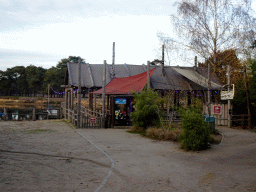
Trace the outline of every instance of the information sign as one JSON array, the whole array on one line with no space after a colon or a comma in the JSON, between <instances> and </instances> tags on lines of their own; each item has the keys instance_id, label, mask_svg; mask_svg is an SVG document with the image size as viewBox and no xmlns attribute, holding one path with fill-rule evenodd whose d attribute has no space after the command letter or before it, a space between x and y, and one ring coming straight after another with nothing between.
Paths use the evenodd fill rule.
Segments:
<instances>
[{"instance_id":1,"label":"information sign","mask_svg":"<svg viewBox=\"0 0 256 192\"><path fill-rule=\"evenodd\" d=\"M95 123L96 119L95 117L91 117L90 119L91 123Z\"/></svg>"},{"instance_id":2,"label":"information sign","mask_svg":"<svg viewBox=\"0 0 256 192\"><path fill-rule=\"evenodd\" d=\"M218 105L214 105L213 108L213 114L219 115L223 114L221 113L222 111L222 106Z\"/></svg>"}]
</instances>

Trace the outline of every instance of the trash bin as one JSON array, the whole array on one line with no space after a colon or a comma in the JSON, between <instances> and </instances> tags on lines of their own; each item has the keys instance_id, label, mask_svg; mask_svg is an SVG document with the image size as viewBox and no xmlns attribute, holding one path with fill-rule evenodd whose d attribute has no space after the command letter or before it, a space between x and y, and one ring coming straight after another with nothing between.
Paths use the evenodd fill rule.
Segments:
<instances>
[{"instance_id":1,"label":"trash bin","mask_svg":"<svg viewBox=\"0 0 256 192\"><path fill-rule=\"evenodd\" d=\"M209 127L211 131L211 133L215 132L215 117L214 116L210 116L210 119L208 115L204 115L203 117L205 120L205 122L209 123Z\"/></svg>"}]
</instances>

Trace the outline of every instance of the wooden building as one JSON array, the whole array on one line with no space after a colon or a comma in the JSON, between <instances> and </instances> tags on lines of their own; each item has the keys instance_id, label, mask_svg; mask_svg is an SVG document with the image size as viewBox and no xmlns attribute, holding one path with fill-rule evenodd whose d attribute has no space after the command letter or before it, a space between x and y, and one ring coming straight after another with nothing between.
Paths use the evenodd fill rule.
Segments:
<instances>
[{"instance_id":1,"label":"wooden building","mask_svg":"<svg viewBox=\"0 0 256 192\"><path fill-rule=\"evenodd\" d=\"M208 75L208 70L205 68L195 66L191 67L169 66L157 65L150 65L150 87L157 91L160 96L164 96L169 95L173 97L174 105L187 107L186 106L190 105L192 99L196 97L201 97L205 98L206 92L208 89L208 83L207 79ZM107 65L106 76L106 83L107 109L109 110L111 117L111 127L118 124L123 125L131 125L130 114L132 112L132 108L131 104L132 98L130 91L140 92L146 83L147 65L114 64L114 71L111 65ZM93 98L96 99L93 95L102 93L103 75L103 64L95 64L81 63L81 86L85 93L89 93L90 106L88 107L92 110L95 110L92 103ZM78 87L78 63L69 63L67 73L66 104L72 106L72 98L73 88ZM210 74L210 83L211 97L217 96L222 88L221 83L215 74ZM126 114L126 123L115 123L114 118L119 115L122 119ZM117 115L115 108L121 107L126 110L120 111Z\"/></svg>"}]
</instances>

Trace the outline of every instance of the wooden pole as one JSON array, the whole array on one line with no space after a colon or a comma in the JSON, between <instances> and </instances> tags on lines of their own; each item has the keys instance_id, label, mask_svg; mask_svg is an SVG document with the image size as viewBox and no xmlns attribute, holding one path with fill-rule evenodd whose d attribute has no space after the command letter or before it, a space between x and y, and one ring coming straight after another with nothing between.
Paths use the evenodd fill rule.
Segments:
<instances>
[{"instance_id":1,"label":"wooden pole","mask_svg":"<svg viewBox=\"0 0 256 192\"><path fill-rule=\"evenodd\" d=\"M195 62L194 60L195 64L194 69L196 72L197 68L197 56L195 56Z\"/></svg>"},{"instance_id":2,"label":"wooden pole","mask_svg":"<svg viewBox=\"0 0 256 192\"><path fill-rule=\"evenodd\" d=\"M80 128L81 127L80 123L81 111L81 61L79 58L78 63L78 93L77 98L78 96L77 112L77 128Z\"/></svg>"},{"instance_id":3,"label":"wooden pole","mask_svg":"<svg viewBox=\"0 0 256 192\"><path fill-rule=\"evenodd\" d=\"M150 90L150 61L147 61L147 90Z\"/></svg>"},{"instance_id":4,"label":"wooden pole","mask_svg":"<svg viewBox=\"0 0 256 192\"><path fill-rule=\"evenodd\" d=\"M4 120L8 120L8 117L7 110L8 109L4 108L4 118L5 116Z\"/></svg>"},{"instance_id":5,"label":"wooden pole","mask_svg":"<svg viewBox=\"0 0 256 192\"><path fill-rule=\"evenodd\" d=\"M36 121L36 109L37 108L33 107L33 115L32 120L35 121Z\"/></svg>"},{"instance_id":6,"label":"wooden pole","mask_svg":"<svg viewBox=\"0 0 256 192\"><path fill-rule=\"evenodd\" d=\"M94 102L93 111L96 111L96 94L93 94L93 96L94 100L93 98Z\"/></svg>"},{"instance_id":7,"label":"wooden pole","mask_svg":"<svg viewBox=\"0 0 256 192\"><path fill-rule=\"evenodd\" d=\"M49 90L50 84L48 84L48 104L47 108L49 109L49 93L50 91Z\"/></svg>"},{"instance_id":8,"label":"wooden pole","mask_svg":"<svg viewBox=\"0 0 256 192\"><path fill-rule=\"evenodd\" d=\"M244 80L246 91L247 104L248 116L248 128L251 129L251 117L250 102L249 93L247 79L246 71L246 67L244 64Z\"/></svg>"},{"instance_id":9,"label":"wooden pole","mask_svg":"<svg viewBox=\"0 0 256 192\"><path fill-rule=\"evenodd\" d=\"M230 106L230 99L228 99L228 126L230 129L231 125L231 121ZM228 82L228 92L230 92L230 65L228 65L227 68Z\"/></svg>"},{"instance_id":10,"label":"wooden pole","mask_svg":"<svg viewBox=\"0 0 256 192\"><path fill-rule=\"evenodd\" d=\"M162 46L162 64L164 67L164 43Z\"/></svg>"},{"instance_id":11,"label":"wooden pole","mask_svg":"<svg viewBox=\"0 0 256 192\"><path fill-rule=\"evenodd\" d=\"M103 73L103 84L102 88L103 86L102 101L102 107L103 121L103 128L105 128L105 93L106 79L106 60L104 60Z\"/></svg>"},{"instance_id":12,"label":"wooden pole","mask_svg":"<svg viewBox=\"0 0 256 192\"><path fill-rule=\"evenodd\" d=\"M112 64L112 76L111 74L112 77L110 78L114 78L115 76L115 70L114 66L115 62L115 42L113 42L113 51Z\"/></svg>"},{"instance_id":13,"label":"wooden pole","mask_svg":"<svg viewBox=\"0 0 256 192\"><path fill-rule=\"evenodd\" d=\"M164 43L162 46L162 75L164 75Z\"/></svg>"},{"instance_id":14,"label":"wooden pole","mask_svg":"<svg viewBox=\"0 0 256 192\"><path fill-rule=\"evenodd\" d=\"M208 100L207 104L208 110L209 121L208 124L210 122L211 108L210 92L210 61L208 64Z\"/></svg>"}]
</instances>

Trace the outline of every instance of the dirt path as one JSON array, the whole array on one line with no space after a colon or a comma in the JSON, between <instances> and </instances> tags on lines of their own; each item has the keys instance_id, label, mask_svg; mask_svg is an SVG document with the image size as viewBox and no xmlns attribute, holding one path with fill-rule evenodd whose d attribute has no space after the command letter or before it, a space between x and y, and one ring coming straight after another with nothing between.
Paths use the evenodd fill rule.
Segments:
<instances>
[{"instance_id":1,"label":"dirt path","mask_svg":"<svg viewBox=\"0 0 256 192\"><path fill-rule=\"evenodd\" d=\"M214 145L210 150L199 152L184 152L179 149L179 144L170 142L156 141L126 132L126 130L116 129L79 129L78 131L104 151L114 160L115 164L111 175L100 191L108 192L117 191L187 191L256 191L256 133L243 130L234 130L226 128L218 128L224 135L224 139L221 145ZM102 182L109 172L111 162L107 157L77 133L66 123L57 121L15 122L2 122L0 124L0 191L94 191Z\"/></svg>"}]
</instances>

